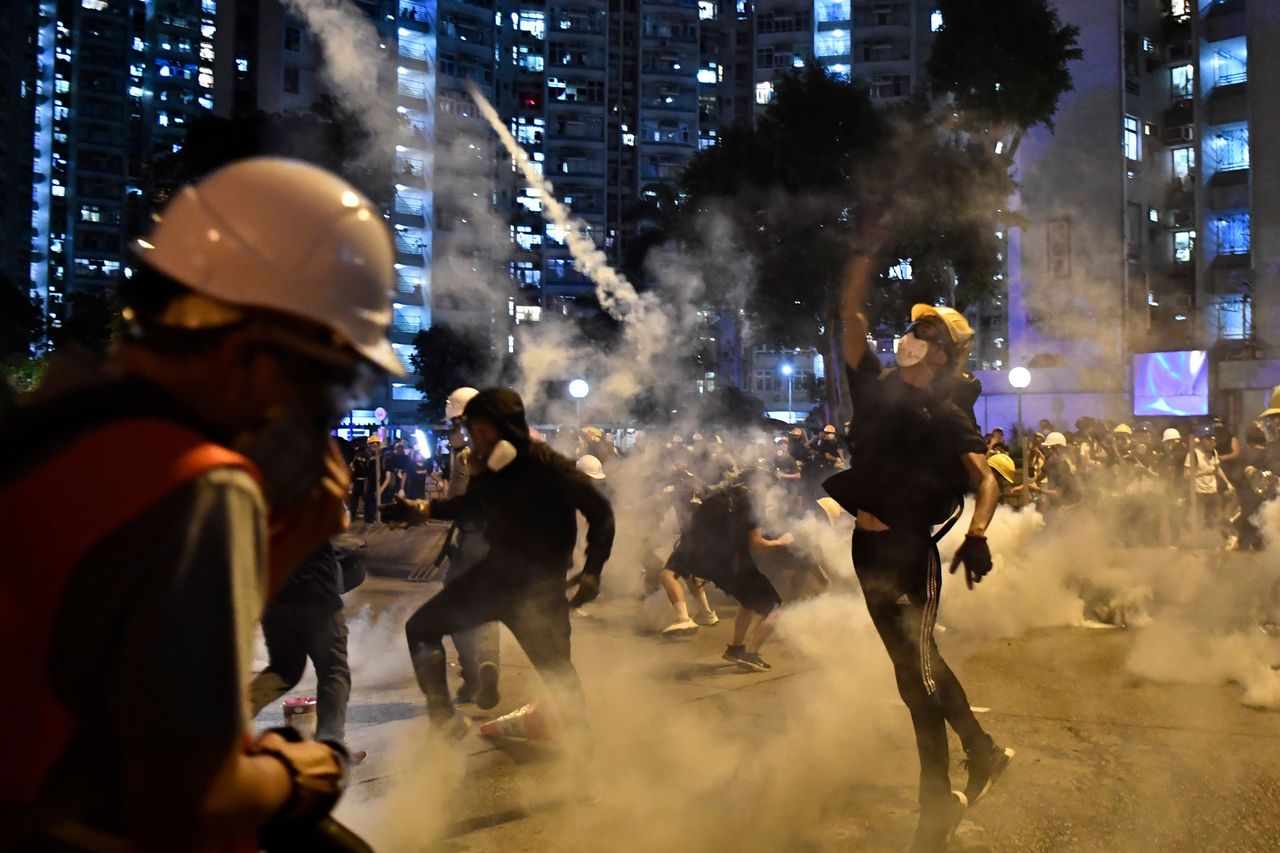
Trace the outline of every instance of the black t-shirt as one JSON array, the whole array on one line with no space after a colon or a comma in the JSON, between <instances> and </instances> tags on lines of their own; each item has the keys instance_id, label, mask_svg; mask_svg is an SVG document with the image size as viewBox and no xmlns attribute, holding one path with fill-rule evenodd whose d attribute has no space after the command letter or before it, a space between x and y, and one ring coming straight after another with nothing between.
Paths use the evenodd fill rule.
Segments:
<instances>
[{"instance_id":1,"label":"black t-shirt","mask_svg":"<svg viewBox=\"0 0 1280 853\"><path fill-rule=\"evenodd\" d=\"M986 444L971 415L949 398L939 396L933 388L921 389L904 382L898 369L884 370L871 346L856 368L846 370L854 413L849 439L851 455L851 501L841 500L871 513L891 527L919 528L946 521L969 489L969 476L963 460L967 453L985 454Z\"/></svg>"},{"instance_id":2,"label":"black t-shirt","mask_svg":"<svg viewBox=\"0 0 1280 853\"><path fill-rule=\"evenodd\" d=\"M341 597L341 571L336 550L331 543L327 542L303 560L268 607L284 604L309 604L341 609L343 605Z\"/></svg>"}]
</instances>

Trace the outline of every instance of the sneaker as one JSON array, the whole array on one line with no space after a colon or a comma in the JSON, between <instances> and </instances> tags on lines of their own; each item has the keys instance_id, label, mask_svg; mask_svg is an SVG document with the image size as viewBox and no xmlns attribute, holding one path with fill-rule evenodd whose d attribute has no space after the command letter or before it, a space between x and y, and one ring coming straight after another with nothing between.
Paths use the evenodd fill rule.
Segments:
<instances>
[{"instance_id":1,"label":"sneaker","mask_svg":"<svg viewBox=\"0 0 1280 853\"><path fill-rule=\"evenodd\" d=\"M988 793L992 786L1007 768L1015 753L1012 748L1002 748L991 742L990 747L967 755L963 762L968 768L968 781L964 792L969 805L974 805Z\"/></svg>"},{"instance_id":2,"label":"sneaker","mask_svg":"<svg viewBox=\"0 0 1280 853\"><path fill-rule=\"evenodd\" d=\"M497 663L487 661L479 664L479 685L474 692L473 701L481 710L489 710L497 706L500 700L498 689L498 681L499 669Z\"/></svg>"},{"instance_id":3,"label":"sneaker","mask_svg":"<svg viewBox=\"0 0 1280 853\"><path fill-rule=\"evenodd\" d=\"M465 681L459 688L455 696L454 702L459 705L464 704L473 704L477 688Z\"/></svg>"},{"instance_id":4,"label":"sneaker","mask_svg":"<svg viewBox=\"0 0 1280 853\"><path fill-rule=\"evenodd\" d=\"M670 638L691 636L697 632L699 625L690 619L678 619L663 629L661 633L664 638Z\"/></svg>"},{"instance_id":5,"label":"sneaker","mask_svg":"<svg viewBox=\"0 0 1280 853\"><path fill-rule=\"evenodd\" d=\"M739 666L745 669L758 672L765 672L771 670L771 666L757 653L744 652L736 662Z\"/></svg>"},{"instance_id":6,"label":"sneaker","mask_svg":"<svg viewBox=\"0 0 1280 853\"><path fill-rule=\"evenodd\" d=\"M709 610L704 613L700 613L694 616L694 620L698 625L710 627L717 625L720 620L718 616L714 610Z\"/></svg>"},{"instance_id":7,"label":"sneaker","mask_svg":"<svg viewBox=\"0 0 1280 853\"><path fill-rule=\"evenodd\" d=\"M965 795L958 791L952 791L949 797L936 805L922 808L918 824L909 849L910 853L943 853L950 843L966 811L968 805Z\"/></svg>"},{"instance_id":8,"label":"sneaker","mask_svg":"<svg viewBox=\"0 0 1280 853\"><path fill-rule=\"evenodd\" d=\"M728 662L737 664L746 654L744 645L728 645L721 658Z\"/></svg>"}]
</instances>

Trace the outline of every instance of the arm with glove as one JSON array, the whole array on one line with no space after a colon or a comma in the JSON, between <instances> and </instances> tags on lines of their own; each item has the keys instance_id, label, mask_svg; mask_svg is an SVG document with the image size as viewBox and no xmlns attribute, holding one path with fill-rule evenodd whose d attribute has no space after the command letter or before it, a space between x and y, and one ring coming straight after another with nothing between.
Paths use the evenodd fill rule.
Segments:
<instances>
[{"instance_id":1,"label":"arm with glove","mask_svg":"<svg viewBox=\"0 0 1280 853\"><path fill-rule=\"evenodd\" d=\"M566 461L556 466L556 473L564 494L575 509L583 515L587 522L586 549L583 570L573 578L578 587L570 601L570 607L578 608L598 597L600 589L600 578L605 564L610 556L615 534L615 519L610 501L594 486L593 481Z\"/></svg>"},{"instance_id":2,"label":"arm with glove","mask_svg":"<svg viewBox=\"0 0 1280 853\"><path fill-rule=\"evenodd\" d=\"M963 460L976 496L974 513L963 543L954 555L950 568L952 574L963 565L967 585L971 590L973 585L980 582L992 569L992 558L985 534L1000 499L999 487L984 455L980 453L965 453Z\"/></svg>"}]
</instances>

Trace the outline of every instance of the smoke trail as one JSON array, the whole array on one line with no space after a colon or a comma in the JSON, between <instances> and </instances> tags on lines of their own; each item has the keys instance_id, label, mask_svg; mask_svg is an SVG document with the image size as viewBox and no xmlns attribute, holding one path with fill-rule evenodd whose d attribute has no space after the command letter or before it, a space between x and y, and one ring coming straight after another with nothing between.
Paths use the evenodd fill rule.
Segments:
<instances>
[{"instance_id":1,"label":"smoke trail","mask_svg":"<svg viewBox=\"0 0 1280 853\"><path fill-rule=\"evenodd\" d=\"M566 242L578 269L596 285L597 297L603 309L618 321L627 318L642 303L634 288L626 278L609 265L605 253L598 248L588 233L586 224L575 216L558 198L551 183L540 174L528 154L515 139L496 111L474 83L467 81L468 91L483 115L512 157L530 188L540 190L543 198L543 215L549 223L559 228L567 235Z\"/></svg>"}]
</instances>

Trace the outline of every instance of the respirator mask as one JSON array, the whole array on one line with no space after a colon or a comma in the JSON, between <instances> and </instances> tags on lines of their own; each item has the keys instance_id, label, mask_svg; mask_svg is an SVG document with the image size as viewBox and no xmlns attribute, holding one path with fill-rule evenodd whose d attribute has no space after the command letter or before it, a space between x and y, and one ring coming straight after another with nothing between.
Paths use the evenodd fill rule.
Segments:
<instances>
[{"instance_id":1,"label":"respirator mask","mask_svg":"<svg viewBox=\"0 0 1280 853\"><path fill-rule=\"evenodd\" d=\"M518 453L514 445L504 439L498 441L491 450L485 461L488 470L495 473L504 469L516 459Z\"/></svg>"},{"instance_id":2,"label":"respirator mask","mask_svg":"<svg viewBox=\"0 0 1280 853\"><path fill-rule=\"evenodd\" d=\"M902 367L912 367L923 361L928 354L928 342L920 339L910 331L899 339L896 356L898 365Z\"/></svg>"}]
</instances>

